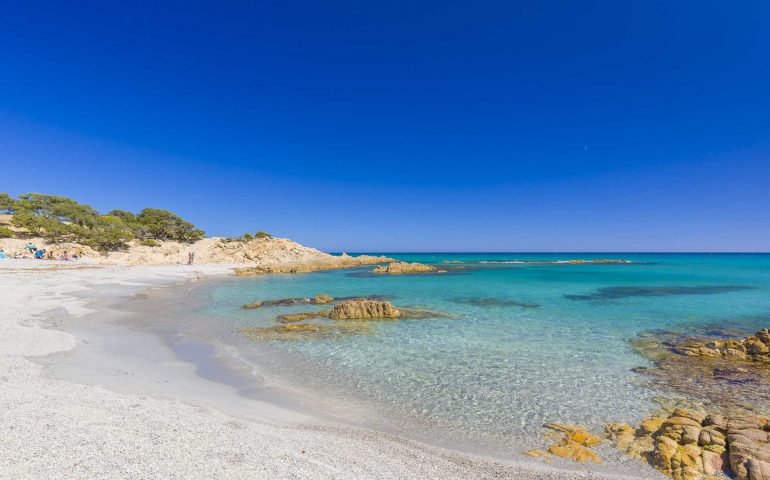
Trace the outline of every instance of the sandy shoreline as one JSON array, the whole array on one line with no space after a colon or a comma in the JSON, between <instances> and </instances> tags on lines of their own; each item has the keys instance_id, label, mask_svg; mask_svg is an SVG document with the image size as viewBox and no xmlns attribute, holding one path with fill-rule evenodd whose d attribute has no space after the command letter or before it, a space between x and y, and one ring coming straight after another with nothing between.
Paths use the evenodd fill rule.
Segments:
<instances>
[{"instance_id":1,"label":"sandy shoreline","mask_svg":"<svg viewBox=\"0 0 770 480\"><path fill-rule=\"evenodd\" d=\"M66 368L57 355L93 340L59 330L71 316L99 319L93 310L99 302L89 302L81 295L99 285L100 296L125 299L148 287L170 285L195 278L230 274L231 266L94 267L47 264L45 269L31 261L4 261L0 263L0 407L0 427L5 433L0 446L0 477L12 479L79 478L282 478L346 479L501 478L534 479L617 478L655 478L657 474L640 463L638 477L592 472L592 466L577 466L582 471L556 471L543 464L521 465L498 463L417 443L394 435L327 423L262 401L235 395L220 395L222 384L212 387L193 368L148 340L141 351L129 352L147 365L142 376L120 373L121 364L93 365L95 378L111 373L117 382L132 382L147 387L144 394L129 393L94 385L58 380L43 373L48 368ZM114 342L88 347L117 349L138 342L113 334ZM224 406L222 398L233 399ZM154 370L156 378L146 376Z\"/></svg>"}]
</instances>

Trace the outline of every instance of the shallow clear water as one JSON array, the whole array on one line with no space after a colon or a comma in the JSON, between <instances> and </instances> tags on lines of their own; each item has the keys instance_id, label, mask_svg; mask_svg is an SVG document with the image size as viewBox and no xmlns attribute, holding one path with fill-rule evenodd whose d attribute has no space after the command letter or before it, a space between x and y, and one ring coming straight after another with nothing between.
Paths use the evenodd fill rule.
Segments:
<instances>
[{"instance_id":1,"label":"shallow clear water","mask_svg":"<svg viewBox=\"0 0 770 480\"><path fill-rule=\"evenodd\" d=\"M715 324L733 326L747 333L770 324L770 254L589 254L453 254L393 254L400 259L447 266L458 260L470 268L443 275L379 276L367 275L369 268L303 274L238 278L219 284L211 293L211 301L203 310L211 320L204 328L237 351L240 357L258 364L261 370L314 393L331 405L349 405L354 398L369 423L470 444L502 451L541 444L540 427L546 421L568 421L598 427L608 421L634 421L655 408L654 397L672 393L652 390L631 368L648 364L630 349L627 341L639 333L654 329L703 329ZM419 306L455 314L456 318L420 319L375 323L373 333L326 340L303 342L254 342L237 335L238 327L275 325L276 315L324 308L312 306L284 307L244 310L239 305L256 300L312 296L319 293L341 296L388 295L395 306ZM624 258L639 264L527 265L499 262L572 259Z\"/></svg>"}]
</instances>

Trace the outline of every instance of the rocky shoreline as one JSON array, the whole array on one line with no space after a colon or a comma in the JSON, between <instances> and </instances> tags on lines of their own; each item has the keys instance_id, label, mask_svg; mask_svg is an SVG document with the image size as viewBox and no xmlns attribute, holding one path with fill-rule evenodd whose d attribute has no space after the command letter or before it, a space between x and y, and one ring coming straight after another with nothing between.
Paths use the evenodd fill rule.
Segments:
<instances>
[{"instance_id":1,"label":"rocky shoreline","mask_svg":"<svg viewBox=\"0 0 770 480\"><path fill-rule=\"evenodd\" d=\"M770 419L764 416L748 415L725 417L719 415L681 409L676 409L666 417L653 417L646 419L636 428L618 423L606 425L607 435L617 447L632 456L641 459L676 480L698 480L708 476L715 479L720 475L732 477L738 480L770 480Z\"/></svg>"},{"instance_id":2,"label":"rocky shoreline","mask_svg":"<svg viewBox=\"0 0 770 480\"><path fill-rule=\"evenodd\" d=\"M364 255L356 256L346 255L332 255L287 239L270 237L246 239L233 239L218 237L209 237L194 242L158 241L151 245L132 240L122 249L106 252L100 252L86 246L74 243L53 244L40 238L18 239L14 238L0 239L0 248L4 249L7 255L25 255L25 246L28 242L57 254L67 251L71 254L79 253L78 263L101 265L142 266L152 266L186 264L192 254L195 265L236 265L236 275L254 275L270 273L296 273L390 263L396 261L389 257Z\"/></svg>"},{"instance_id":3,"label":"rocky shoreline","mask_svg":"<svg viewBox=\"0 0 770 480\"><path fill-rule=\"evenodd\" d=\"M770 480L770 418L761 413L768 411L770 381L770 329L763 329L752 335L742 338L687 336L664 332L645 334L631 341L635 350L653 362L656 367L635 369L660 385L699 400L700 408L669 408L665 413L646 418L637 426L621 423L606 424L603 436L619 450L650 465L675 480L716 480L720 478L734 478L738 480ZM527 450L525 454L546 459L556 456L579 462L601 462L600 457L590 449L602 441L581 426L553 423L544 425L549 437L556 440L544 450Z\"/></svg>"},{"instance_id":4,"label":"rocky shoreline","mask_svg":"<svg viewBox=\"0 0 770 480\"><path fill-rule=\"evenodd\" d=\"M712 409L726 415L770 412L770 346L770 336L766 329L746 338L731 338L724 335L704 336L683 336L675 333L657 332L641 335L631 341L632 348L653 363L655 367L642 367L635 370L654 384L671 389L688 397L701 399Z\"/></svg>"},{"instance_id":5,"label":"rocky shoreline","mask_svg":"<svg viewBox=\"0 0 770 480\"><path fill-rule=\"evenodd\" d=\"M667 415L648 418L635 428L624 424L607 425L607 434L620 449L647 462L676 480L694 480L704 478L733 477L739 480L770 480L770 419L762 414L770 410L770 330L764 329L745 338L730 338L723 335L707 336L682 336L671 333L663 333L643 335L631 342L635 349L654 363L656 367L637 370L655 381L691 398L702 399L704 409L675 409Z\"/></svg>"},{"instance_id":6,"label":"rocky shoreline","mask_svg":"<svg viewBox=\"0 0 770 480\"><path fill-rule=\"evenodd\" d=\"M307 273L317 271L348 268L392 262L392 258L381 256L360 255L355 257L344 254L337 256L317 252L321 255L295 261L292 257L275 259L259 260L256 266L236 268L234 272L236 276L288 273Z\"/></svg>"}]
</instances>

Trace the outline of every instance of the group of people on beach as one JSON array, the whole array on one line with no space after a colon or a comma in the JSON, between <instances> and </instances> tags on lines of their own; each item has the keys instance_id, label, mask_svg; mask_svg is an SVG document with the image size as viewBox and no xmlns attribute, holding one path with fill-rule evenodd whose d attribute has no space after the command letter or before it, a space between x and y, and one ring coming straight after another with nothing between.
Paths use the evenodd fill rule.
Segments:
<instances>
[{"instance_id":1,"label":"group of people on beach","mask_svg":"<svg viewBox=\"0 0 770 480\"><path fill-rule=\"evenodd\" d=\"M39 248L33 243L29 241L22 251L15 254L8 254L0 247L0 259L19 259L32 258L38 260L49 260L72 261L78 260L83 257L81 251L71 254L66 250L57 256L53 251L49 251L44 248L37 249Z\"/></svg>"}]
</instances>

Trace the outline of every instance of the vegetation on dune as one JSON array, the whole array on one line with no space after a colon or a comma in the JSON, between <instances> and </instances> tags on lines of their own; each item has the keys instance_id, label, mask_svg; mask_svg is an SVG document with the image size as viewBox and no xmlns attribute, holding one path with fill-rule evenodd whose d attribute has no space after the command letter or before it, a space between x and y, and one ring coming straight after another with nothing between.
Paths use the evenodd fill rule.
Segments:
<instances>
[{"instance_id":1,"label":"vegetation on dune","mask_svg":"<svg viewBox=\"0 0 770 480\"><path fill-rule=\"evenodd\" d=\"M37 193L28 193L15 198L6 193L0 193L0 210L12 214L12 225L24 229L29 236L41 237L52 242L70 241L80 243L101 250L114 250L124 247L130 240L139 239L144 245L153 246L158 245L157 241L175 240L185 242L192 242L203 238L204 232L175 214L166 210L151 208L145 208L137 215L131 212L120 210L113 210L104 215L91 206L82 204L72 199L64 197ZM15 233L4 226L0 231L0 237L9 237Z\"/></svg>"},{"instance_id":2,"label":"vegetation on dune","mask_svg":"<svg viewBox=\"0 0 770 480\"><path fill-rule=\"evenodd\" d=\"M250 233L245 233L239 237L228 237L222 240L229 243L234 242L248 242L255 239L255 238L260 239L270 239L275 238L270 234L263 231L259 231L253 235Z\"/></svg>"},{"instance_id":3,"label":"vegetation on dune","mask_svg":"<svg viewBox=\"0 0 770 480\"><path fill-rule=\"evenodd\" d=\"M203 230L197 228L191 223L186 221L172 212L166 210L151 208L144 208L136 217L136 222L137 228L134 233L141 238L149 238L159 240L173 240L191 242L203 238L204 234Z\"/></svg>"},{"instance_id":4,"label":"vegetation on dune","mask_svg":"<svg viewBox=\"0 0 770 480\"><path fill-rule=\"evenodd\" d=\"M152 247L156 247L161 245L158 241L151 239L144 239L140 241L140 245L145 246Z\"/></svg>"}]
</instances>

